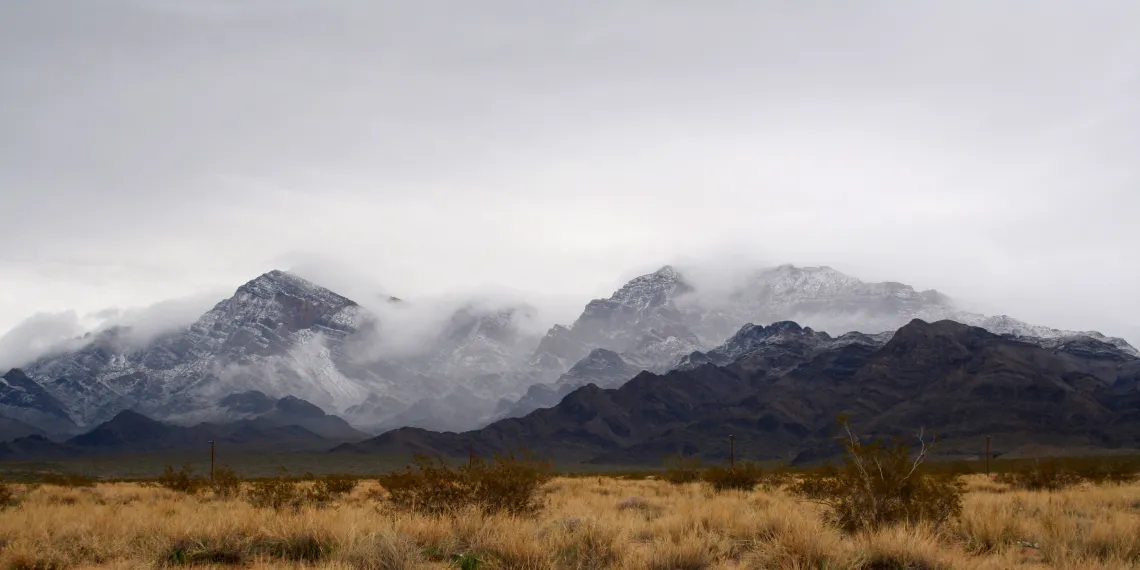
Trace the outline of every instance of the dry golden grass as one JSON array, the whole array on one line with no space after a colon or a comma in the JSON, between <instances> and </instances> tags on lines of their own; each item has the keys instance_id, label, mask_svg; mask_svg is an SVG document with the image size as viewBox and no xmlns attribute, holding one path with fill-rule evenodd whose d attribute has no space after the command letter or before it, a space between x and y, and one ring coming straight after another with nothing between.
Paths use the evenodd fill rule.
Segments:
<instances>
[{"instance_id":1,"label":"dry golden grass","mask_svg":"<svg viewBox=\"0 0 1140 570\"><path fill-rule=\"evenodd\" d=\"M367 482L329 508L278 511L254 508L239 499L214 499L207 493L195 497L135 484L106 484L76 489L45 485L17 491L19 504L0 513L0 567L17 569L150 568L187 564L216 568L270 568L291 567L365 569L457 568L454 558L465 553L481 560L480 569L590 569L687 570L710 569L979 569L1043 568L1088 569L1140 568L1140 485L1085 485L1055 493L1013 491L979 476L971 476L962 518L937 532L925 527L896 527L848 537L822 524L818 508L777 491L728 492L717 494L698 483L676 486L655 480L629 481L606 478L557 478L545 487L546 508L535 517L487 516L473 510L454 517L433 517L394 512L369 497L376 485Z\"/></svg>"}]
</instances>

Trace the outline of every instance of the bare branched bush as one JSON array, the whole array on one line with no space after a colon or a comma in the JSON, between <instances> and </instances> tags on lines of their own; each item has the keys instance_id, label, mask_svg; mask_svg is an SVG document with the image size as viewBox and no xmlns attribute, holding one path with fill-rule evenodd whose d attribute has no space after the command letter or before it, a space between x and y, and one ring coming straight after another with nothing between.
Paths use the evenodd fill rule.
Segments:
<instances>
[{"instance_id":1,"label":"bare branched bush","mask_svg":"<svg viewBox=\"0 0 1140 570\"><path fill-rule=\"evenodd\" d=\"M511 454L506 456L496 455L491 463L477 458L467 466L456 468L447 465L443 458L420 455L415 456L413 465L403 470L383 475L377 479L388 493L387 501L398 509L435 514L451 513L474 505L487 513L504 512L515 514L533 513L541 507L538 490L552 477L550 465L525 453L521 458Z\"/></svg>"},{"instance_id":2,"label":"bare branched bush","mask_svg":"<svg viewBox=\"0 0 1140 570\"><path fill-rule=\"evenodd\" d=\"M961 514L964 483L956 475L935 475L922 468L922 464L930 450L920 431L918 437L920 451L912 458L906 445L896 439L889 442L878 441L864 446L852 432L845 419L841 418L840 423L844 430L846 451L843 465L807 473L791 489L793 493L826 506L829 521L844 531L854 532L902 522L913 524L925 522L937 527Z\"/></svg>"}]
</instances>

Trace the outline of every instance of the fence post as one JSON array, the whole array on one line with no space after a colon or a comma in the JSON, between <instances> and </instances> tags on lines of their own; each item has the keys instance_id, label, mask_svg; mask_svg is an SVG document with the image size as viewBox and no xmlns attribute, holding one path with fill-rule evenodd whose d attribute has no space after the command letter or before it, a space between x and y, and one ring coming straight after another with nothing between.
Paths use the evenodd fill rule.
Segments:
<instances>
[{"instance_id":1,"label":"fence post","mask_svg":"<svg viewBox=\"0 0 1140 570\"><path fill-rule=\"evenodd\" d=\"M730 470L734 470L734 461L735 457L734 448L734 435L729 435L730 443Z\"/></svg>"}]
</instances>

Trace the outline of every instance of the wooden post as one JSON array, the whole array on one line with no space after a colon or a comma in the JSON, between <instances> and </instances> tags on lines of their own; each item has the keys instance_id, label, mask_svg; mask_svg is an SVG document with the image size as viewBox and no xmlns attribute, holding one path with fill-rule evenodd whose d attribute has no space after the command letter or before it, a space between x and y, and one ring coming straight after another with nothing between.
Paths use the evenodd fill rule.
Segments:
<instances>
[{"instance_id":1,"label":"wooden post","mask_svg":"<svg viewBox=\"0 0 1140 570\"><path fill-rule=\"evenodd\" d=\"M473 444L469 442L469 468L473 467L474 456L473 449Z\"/></svg>"},{"instance_id":2,"label":"wooden post","mask_svg":"<svg viewBox=\"0 0 1140 570\"><path fill-rule=\"evenodd\" d=\"M212 482L214 478L215 451L215 441L211 440L210 439L209 443L211 447L210 456L210 478Z\"/></svg>"},{"instance_id":3,"label":"wooden post","mask_svg":"<svg viewBox=\"0 0 1140 570\"><path fill-rule=\"evenodd\" d=\"M991 436L987 435L985 439L986 467L986 473L989 477L991 473L990 465L991 455Z\"/></svg>"},{"instance_id":4,"label":"wooden post","mask_svg":"<svg viewBox=\"0 0 1140 570\"><path fill-rule=\"evenodd\" d=\"M729 435L730 443L730 470L734 470L734 435Z\"/></svg>"}]
</instances>

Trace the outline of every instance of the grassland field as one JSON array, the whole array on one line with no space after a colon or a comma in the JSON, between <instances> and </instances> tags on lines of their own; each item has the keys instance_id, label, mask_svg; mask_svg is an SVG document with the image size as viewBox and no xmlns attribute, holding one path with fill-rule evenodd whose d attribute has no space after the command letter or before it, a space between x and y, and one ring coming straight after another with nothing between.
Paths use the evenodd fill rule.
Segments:
<instances>
[{"instance_id":1,"label":"grassland field","mask_svg":"<svg viewBox=\"0 0 1140 570\"><path fill-rule=\"evenodd\" d=\"M377 481L365 478L352 492L327 505L278 510L254 507L242 498L221 498L207 490L189 496L140 481L102 481L82 487L25 482L11 483L14 504L0 513L0 568L40 570L155 568L189 566L200 568L334 568L370 570L454 568L562 570L847 569L853 570L1062 568L1075 570L1140 568L1140 483L1084 483L1056 492L1015 490L984 474L967 474L962 516L940 527L899 525L847 535L824 523L822 507L794 496L783 488L714 492L703 482L672 486L650 470L563 474L542 486L543 508L535 515L486 514L472 510L439 517L396 510L385 502ZM57 468L54 464L4 466L10 476ZM1020 468L1025 462L994 461L994 471ZM134 467L153 475L157 456ZM268 475L281 458L259 458ZM298 460L289 470L303 472L307 463ZM66 464L73 473L93 464Z\"/></svg>"}]
</instances>

